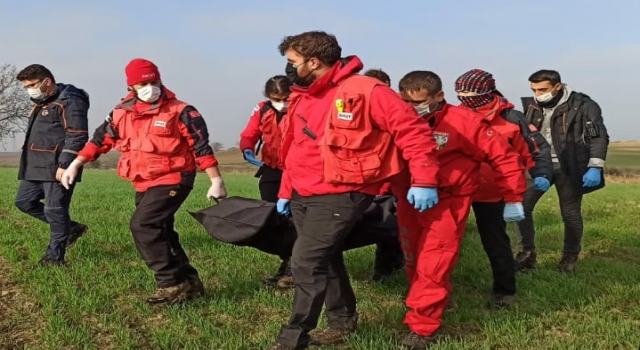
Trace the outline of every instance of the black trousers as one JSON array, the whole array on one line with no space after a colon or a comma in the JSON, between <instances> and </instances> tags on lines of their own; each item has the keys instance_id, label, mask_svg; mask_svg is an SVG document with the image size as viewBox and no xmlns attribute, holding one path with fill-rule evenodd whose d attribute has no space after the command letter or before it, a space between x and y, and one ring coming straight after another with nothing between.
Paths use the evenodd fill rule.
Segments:
<instances>
[{"instance_id":1,"label":"black trousers","mask_svg":"<svg viewBox=\"0 0 640 350\"><path fill-rule=\"evenodd\" d=\"M46 253L49 257L55 260L64 260L66 242L73 226L79 224L70 219L69 210L74 187L67 190L58 182L46 182L21 180L15 200L15 206L21 211L39 220L49 224L50 230L50 241ZM41 202L44 198L45 202Z\"/></svg>"},{"instance_id":2,"label":"black trousers","mask_svg":"<svg viewBox=\"0 0 640 350\"><path fill-rule=\"evenodd\" d=\"M282 170L269 167L265 165L261 167L256 176L260 178L259 183L259 189L262 200L275 203L278 201L278 194L281 182L282 176Z\"/></svg>"},{"instance_id":3,"label":"black trousers","mask_svg":"<svg viewBox=\"0 0 640 350\"><path fill-rule=\"evenodd\" d=\"M493 274L493 293L503 295L514 295L516 291L516 282L514 260L509 237L506 231L506 223L503 217L505 202L475 202L471 204L474 212L477 226L483 247L489 259Z\"/></svg>"},{"instance_id":4,"label":"black trousers","mask_svg":"<svg viewBox=\"0 0 640 350\"><path fill-rule=\"evenodd\" d=\"M345 237L362 217L364 212L373 201L373 196L355 192L348 193L303 197L294 192L291 204L291 211L298 236L293 248L292 259L292 270L295 288L291 317L288 324L283 326L277 338L277 342L290 347L305 346L310 342L308 332L317 327L317 323L324 303L329 327L336 328L344 327L346 323L356 313L356 299L344 264L343 251Z\"/></svg>"},{"instance_id":5,"label":"black trousers","mask_svg":"<svg viewBox=\"0 0 640 350\"><path fill-rule=\"evenodd\" d=\"M257 171L256 177L259 177L259 188L261 199L268 202L277 203L278 199L278 195L281 183L282 177L282 170L276 168L272 168L265 165ZM278 256L284 261L288 261L290 258L290 256L286 256Z\"/></svg>"},{"instance_id":6,"label":"black trousers","mask_svg":"<svg viewBox=\"0 0 640 350\"><path fill-rule=\"evenodd\" d=\"M565 174L558 163L554 163L553 184L556 189L559 201L560 210L564 225L564 240L563 253L576 255L580 253L583 233L583 219L581 213L581 206L583 197L583 193L577 188L570 176ZM533 189L533 180L528 179L528 187L524 197L523 203L525 214L525 219L517 223L520 239L518 243L518 247L520 251L533 251L536 249L535 242L535 229L534 225L533 212L537 203L544 193Z\"/></svg>"},{"instance_id":7,"label":"black trousers","mask_svg":"<svg viewBox=\"0 0 640 350\"><path fill-rule=\"evenodd\" d=\"M130 229L138 251L149 268L154 271L157 287L162 288L178 285L184 281L198 278L197 270L191 266L188 258L180 243L178 234L174 228L174 215L188 196L192 188L184 185L170 185L153 187L144 192L136 192L135 201L136 208L130 222Z\"/></svg>"},{"instance_id":8,"label":"black trousers","mask_svg":"<svg viewBox=\"0 0 640 350\"><path fill-rule=\"evenodd\" d=\"M401 247L400 240L396 237L385 237L385 238L376 243L374 271L385 273L390 273L396 270L401 269L404 265L404 255Z\"/></svg>"}]
</instances>

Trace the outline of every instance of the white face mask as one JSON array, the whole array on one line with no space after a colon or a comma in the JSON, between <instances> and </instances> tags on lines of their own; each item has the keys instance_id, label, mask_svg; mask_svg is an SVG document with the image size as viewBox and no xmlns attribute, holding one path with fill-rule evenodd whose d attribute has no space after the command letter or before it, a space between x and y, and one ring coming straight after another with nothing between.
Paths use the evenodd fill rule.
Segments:
<instances>
[{"instance_id":1,"label":"white face mask","mask_svg":"<svg viewBox=\"0 0 640 350\"><path fill-rule=\"evenodd\" d=\"M152 103L158 100L161 94L161 90L160 87L155 86L151 85L146 85L136 91L137 97L141 100L147 103Z\"/></svg>"},{"instance_id":2,"label":"white face mask","mask_svg":"<svg viewBox=\"0 0 640 350\"><path fill-rule=\"evenodd\" d=\"M414 108L418 114L419 116L424 117L429 114L431 113L430 105L428 104L422 104L424 105L420 105L414 106Z\"/></svg>"},{"instance_id":3,"label":"white face mask","mask_svg":"<svg viewBox=\"0 0 640 350\"><path fill-rule=\"evenodd\" d=\"M35 100L39 100L45 98L47 95L47 93L41 91L41 88L44 83L44 79L38 87L29 88L28 87L27 92L31 98Z\"/></svg>"},{"instance_id":4,"label":"white face mask","mask_svg":"<svg viewBox=\"0 0 640 350\"><path fill-rule=\"evenodd\" d=\"M280 112L286 110L289 104L289 102L277 102L271 101L271 106L272 104L273 108Z\"/></svg>"},{"instance_id":5,"label":"white face mask","mask_svg":"<svg viewBox=\"0 0 640 350\"><path fill-rule=\"evenodd\" d=\"M548 92L539 96L535 96L536 101L542 103L544 103L550 101L553 97L552 93L550 92Z\"/></svg>"}]
</instances>

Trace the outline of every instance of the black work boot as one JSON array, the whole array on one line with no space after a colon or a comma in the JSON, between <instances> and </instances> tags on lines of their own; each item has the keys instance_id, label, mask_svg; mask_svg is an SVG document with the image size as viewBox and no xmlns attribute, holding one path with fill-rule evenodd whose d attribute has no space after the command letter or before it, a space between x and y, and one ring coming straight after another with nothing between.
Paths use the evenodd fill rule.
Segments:
<instances>
[{"instance_id":1,"label":"black work boot","mask_svg":"<svg viewBox=\"0 0 640 350\"><path fill-rule=\"evenodd\" d=\"M397 265L387 268L374 267L374 272L372 276L371 277L371 281L374 282L379 282L383 280L392 276L396 271L401 271L404 267L404 263Z\"/></svg>"},{"instance_id":2,"label":"black work boot","mask_svg":"<svg viewBox=\"0 0 640 350\"><path fill-rule=\"evenodd\" d=\"M405 349L414 350L422 350L426 349L435 344L437 340L432 336L422 336L417 334L412 331L405 336L401 342L401 344Z\"/></svg>"},{"instance_id":3,"label":"black work boot","mask_svg":"<svg viewBox=\"0 0 640 350\"><path fill-rule=\"evenodd\" d=\"M187 294L187 299L191 300L197 298L204 297L205 293L205 289L203 284L197 273L195 274L191 274L186 276L186 281L190 284L190 288Z\"/></svg>"},{"instance_id":4,"label":"black work boot","mask_svg":"<svg viewBox=\"0 0 640 350\"><path fill-rule=\"evenodd\" d=\"M267 286L274 287L278 287L278 283L282 278L287 277L291 277L290 258L284 258L281 263L277 271L274 275L263 278L263 283Z\"/></svg>"},{"instance_id":5,"label":"black work boot","mask_svg":"<svg viewBox=\"0 0 640 350\"><path fill-rule=\"evenodd\" d=\"M513 295L509 295L493 294L489 302L489 307L493 309L506 309L510 307L513 303L515 300L515 296Z\"/></svg>"},{"instance_id":6,"label":"black work boot","mask_svg":"<svg viewBox=\"0 0 640 350\"><path fill-rule=\"evenodd\" d=\"M40 259L38 263L34 265L34 268L53 267L62 267L66 266L66 264L64 260L57 260L52 258L48 255L45 255L44 257Z\"/></svg>"},{"instance_id":7,"label":"black work boot","mask_svg":"<svg viewBox=\"0 0 640 350\"><path fill-rule=\"evenodd\" d=\"M187 293L191 290L191 286L189 282L185 281L175 286L162 288L158 288L153 294L146 299L147 303L154 305L159 304L170 304L180 302L188 299Z\"/></svg>"},{"instance_id":8,"label":"black work boot","mask_svg":"<svg viewBox=\"0 0 640 350\"><path fill-rule=\"evenodd\" d=\"M309 345L330 345L340 343L344 341L348 336L356 332L358 320L358 314L356 313L350 318L346 321L343 327L336 328L328 327L322 330L319 330L310 335Z\"/></svg>"},{"instance_id":9,"label":"black work boot","mask_svg":"<svg viewBox=\"0 0 640 350\"><path fill-rule=\"evenodd\" d=\"M535 251L522 251L517 253L514 259L515 261L515 268L516 272L525 272L530 271L536 268L537 259L537 255Z\"/></svg>"},{"instance_id":10,"label":"black work boot","mask_svg":"<svg viewBox=\"0 0 640 350\"><path fill-rule=\"evenodd\" d=\"M273 345L266 349L269 350L301 350L305 348L301 347L291 347L278 343L276 343Z\"/></svg>"},{"instance_id":11,"label":"black work boot","mask_svg":"<svg viewBox=\"0 0 640 350\"><path fill-rule=\"evenodd\" d=\"M576 254L568 254L564 253L559 263L557 268L559 272L563 273L574 272L576 268L577 260L578 262L578 255Z\"/></svg>"},{"instance_id":12,"label":"black work boot","mask_svg":"<svg viewBox=\"0 0 640 350\"><path fill-rule=\"evenodd\" d=\"M79 223L72 226L70 234L67 239L66 243L65 248L68 249L75 244L78 239L88 232L88 226Z\"/></svg>"}]
</instances>

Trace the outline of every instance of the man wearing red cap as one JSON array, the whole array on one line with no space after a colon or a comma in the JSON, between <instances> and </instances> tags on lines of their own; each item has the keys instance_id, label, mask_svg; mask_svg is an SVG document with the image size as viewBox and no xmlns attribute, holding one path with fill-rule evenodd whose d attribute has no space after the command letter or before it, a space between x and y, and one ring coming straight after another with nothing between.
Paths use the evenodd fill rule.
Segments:
<instances>
[{"instance_id":1,"label":"man wearing red cap","mask_svg":"<svg viewBox=\"0 0 640 350\"><path fill-rule=\"evenodd\" d=\"M536 191L543 192L549 189L553 174L550 146L541 133L525 119L525 115L514 109L514 105L505 98L496 88L495 80L491 73L474 68L460 76L455 83L455 89L462 104L460 106L474 111L482 115L498 133L504 136L509 143L519 154L534 181ZM503 218L503 211L511 206L504 201L505 196L500 187L498 173L487 163L483 163L480 169L479 186L472 199L472 205L479 234L493 271L493 291L490 306L496 308L506 308L513 302L516 289L515 265L509 236L506 231L506 223Z\"/></svg>"},{"instance_id":2,"label":"man wearing red cap","mask_svg":"<svg viewBox=\"0 0 640 350\"><path fill-rule=\"evenodd\" d=\"M92 139L81 151L62 176L62 185L68 187L73 183L80 168L86 163L96 159L113 148L122 153L117 170L119 176L131 181L136 190L135 202L136 208L130 222L130 228L137 248L149 268L154 271L157 285L156 293L146 299L149 304L171 303L202 295L205 291L196 269L192 267L180 243L178 234L174 229L174 215L192 190L197 169L205 171L212 183L207 195L209 199L226 197L226 189L217 165L217 161L209 144L207 126L201 114L193 107L177 99L173 93L163 85L158 69L152 62L142 59L133 59L125 69L129 93L113 110L102 125L97 128Z\"/></svg>"}]
</instances>

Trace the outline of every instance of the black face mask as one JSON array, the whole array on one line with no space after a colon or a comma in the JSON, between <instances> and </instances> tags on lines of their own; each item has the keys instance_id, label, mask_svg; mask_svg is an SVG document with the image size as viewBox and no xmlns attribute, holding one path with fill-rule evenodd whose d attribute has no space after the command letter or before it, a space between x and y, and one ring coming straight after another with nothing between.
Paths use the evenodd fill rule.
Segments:
<instances>
[{"instance_id":1,"label":"black face mask","mask_svg":"<svg viewBox=\"0 0 640 350\"><path fill-rule=\"evenodd\" d=\"M295 85L303 87L308 87L311 83L307 81L308 76L312 73L311 72L305 77L300 77L297 72L297 68L294 67L292 63L288 62L285 69L285 72L287 76Z\"/></svg>"}]
</instances>

